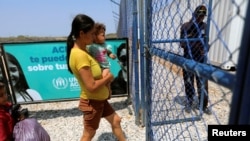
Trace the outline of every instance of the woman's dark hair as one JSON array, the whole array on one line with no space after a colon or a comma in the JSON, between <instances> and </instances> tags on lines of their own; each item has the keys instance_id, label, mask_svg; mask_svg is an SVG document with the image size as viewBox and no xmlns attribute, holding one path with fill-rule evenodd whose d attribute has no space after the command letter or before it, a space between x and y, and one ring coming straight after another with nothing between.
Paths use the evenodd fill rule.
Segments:
<instances>
[{"instance_id":1,"label":"woman's dark hair","mask_svg":"<svg viewBox=\"0 0 250 141\"><path fill-rule=\"evenodd\" d=\"M95 23L93 19L90 17L86 15L82 14L77 14L79 15L76 15L72 22L71 29L71 31L68 37L67 38L67 63L69 72L72 73L72 71L69 65L69 59L71 50L74 44L75 39L79 38L80 32L80 31L84 31L82 32L86 33L92 30L94 26Z\"/></svg>"}]
</instances>

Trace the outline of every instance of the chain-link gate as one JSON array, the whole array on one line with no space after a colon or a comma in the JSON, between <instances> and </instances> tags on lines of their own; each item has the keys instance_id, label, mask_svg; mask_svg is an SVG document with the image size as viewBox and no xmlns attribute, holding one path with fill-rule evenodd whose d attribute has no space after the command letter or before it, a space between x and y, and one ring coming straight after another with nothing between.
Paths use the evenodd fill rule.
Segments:
<instances>
[{"instance_id":1,"label":"chain-link gate","mask_svg":"<svg viewBox=\"0 0 250 141\"><path fill-rule=\"evenodd\" d=\"M127 17L121 17L122 20L126 19L126 23L120 22L119 27L128 32L120 32L119 37L128 36L131 42L130 59L130 64L132 69L130 74L131 80L130 84L132 101L137 121L146 126L146 132L147 140L152 141L181 140L207 140L208 125L214 124L219 125L229 123L233 92L236 81L236 74L239 70L238 66L239 54L242 49L241 44L242 35L247 11L249 12L248 4L248 0L184 0L138 0L121 0L120 7ZM199 23L194 21L194 17L201 17L197 14L203 14L204 21L205 25ZM205 6L197 8L201 5Z\"/></svg>"}]
</instances>

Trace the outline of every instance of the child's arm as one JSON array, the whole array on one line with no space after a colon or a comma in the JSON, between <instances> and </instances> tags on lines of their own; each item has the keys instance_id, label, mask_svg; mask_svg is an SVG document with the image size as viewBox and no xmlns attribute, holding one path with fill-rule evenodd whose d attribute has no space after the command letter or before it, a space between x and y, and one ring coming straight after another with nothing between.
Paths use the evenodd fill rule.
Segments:
<instances>
[{"instance_id":1,"label":"child's arm","mask_svg":"<svg viewBox=\"0 0 250 141\"><path fill-rule=\"evenodd\" d=\"M116 55L112 53L108 55L110 56L109 57L112 59L116 59Z\"/></svg>"},{"instance_id":2,"label":"child's arm","mask_svg":"<svg viewBox=\"0 0 250 141\"><path fill-rule=\"evenodd\" d=\"M114 54L109 50L107 50L107 54L109 58L110 57L112 59L116 59L116 55Z\"/></svg>"}]
</instances>

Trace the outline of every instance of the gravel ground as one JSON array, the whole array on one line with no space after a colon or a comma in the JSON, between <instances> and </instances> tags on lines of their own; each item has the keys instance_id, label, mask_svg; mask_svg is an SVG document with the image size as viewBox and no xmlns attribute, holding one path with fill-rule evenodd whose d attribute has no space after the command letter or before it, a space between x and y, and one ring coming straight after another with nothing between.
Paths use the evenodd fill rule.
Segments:
<instances>
[{"instance_id":1,"label":"gravel ground","mask_svg":"<svg viewBox=\"0 0 250 141\"><path fill-rule=\"evenodd\" d=\"M51 141L79 141L82 134L83 129L82 118L82 113L78 109L78 99L73 101L68 101L56 102L44 103L32 104L22 105L23 108L28 108L32 117L35 117L38 121L47 131L51 137ZM127 141L141 141L145 140L145 127L141 127L135 124L135 116L133 112L132 106L127 104L127 97L114 97L109 100L112 105L117 112L122 118L122 122L121 124L126 137L127 137ZM99 127L93 141L116 141L115 137L112 133L109 123L104 119L102 119ZM131 113L132 110L132 115Z\"/></svg>"}]
</instances>

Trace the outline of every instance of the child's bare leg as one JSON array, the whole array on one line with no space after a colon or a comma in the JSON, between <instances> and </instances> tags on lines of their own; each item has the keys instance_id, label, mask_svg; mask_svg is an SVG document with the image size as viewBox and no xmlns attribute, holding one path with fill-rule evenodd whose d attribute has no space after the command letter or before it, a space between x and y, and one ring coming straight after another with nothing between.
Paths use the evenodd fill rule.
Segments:
<instances>
[{"instance_id":1,"label":"child's bare leg","mask_svg":"<svg viewBox=\"0 0 250 141\"><path fill-rule=\"evenodd\" d=\"M112 98L111 97L112 92L111 89L111 82L110 82L105 85L108 87L109 91L109 95L108 99ZM103 69L102 74L103 77L107 75L109 72L110 74L110 70L108 68L104 68L106 69Z\"/></svg>"}]
</instances>

